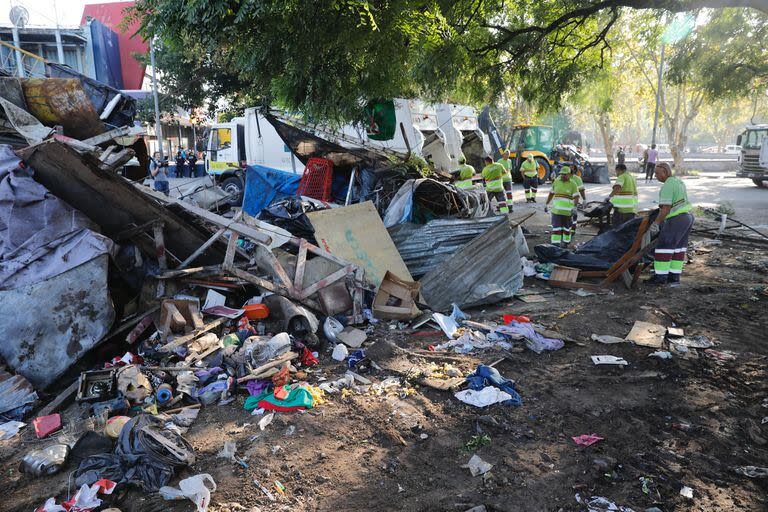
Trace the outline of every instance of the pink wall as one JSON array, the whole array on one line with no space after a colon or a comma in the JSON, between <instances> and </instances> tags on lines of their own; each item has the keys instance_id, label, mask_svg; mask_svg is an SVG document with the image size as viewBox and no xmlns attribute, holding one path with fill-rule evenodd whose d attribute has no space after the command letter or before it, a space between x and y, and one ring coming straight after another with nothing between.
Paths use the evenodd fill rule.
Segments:
<instances>
[{"instance_id":1,"label":"pink wall","mask_svg":"<svg viewBox=\"0 0 768 512\"><path fill-rule=\"evenodd\" d=\"M132 1L95 4L85 4L81 23L85 24L87 16L97 19L118 34L122 76L125 89L140 89L145 71L145 66L134 58L133 54L146 54L150 47L138 36L132 36L138 28L138 23L133 23L124 33L119 27L124 17L123 10L135 3Z\"/></svg>"}]
</instances>

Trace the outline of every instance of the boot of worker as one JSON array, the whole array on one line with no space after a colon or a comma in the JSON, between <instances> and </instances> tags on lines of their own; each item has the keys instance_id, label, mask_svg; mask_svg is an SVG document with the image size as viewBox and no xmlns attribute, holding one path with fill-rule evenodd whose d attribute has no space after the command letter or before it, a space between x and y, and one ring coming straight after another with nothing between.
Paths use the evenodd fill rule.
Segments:
<instances>
[{"instance_id":1,"label":"boot of worker","mask_svg":"<svg viewBox=\"0 0 768 512\"><path fill-rule=\"evenodd\" d=\"M668 284L668 279L669 275L665 274L656 274L654 273L652 277L644 281L644 285L659 286L663 286Z\"/></svg>"},{"instance_id":2,"label":"boot of worker","mask_svg":"<svg viewBox=\"0 0 768 512\"><path fill-rule=\"evenodd\" d=\"M670 287L676 287L680 285L680 280L681 274L675 273L670 273L667 278L667 282Z\"/></svg>"}]
</instances>

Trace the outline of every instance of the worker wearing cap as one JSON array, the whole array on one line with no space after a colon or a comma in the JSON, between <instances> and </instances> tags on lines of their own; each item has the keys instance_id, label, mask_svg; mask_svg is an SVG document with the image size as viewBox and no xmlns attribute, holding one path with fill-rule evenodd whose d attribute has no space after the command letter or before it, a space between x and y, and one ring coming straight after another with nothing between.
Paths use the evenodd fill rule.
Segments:
<instances>
[{"instance_id":1,"label":"worker wearing cap","mask_svg":"<svg viewBox=\"0 0 768 512\"><path fill-rule=\"evenodd\" d=\"M685 184L679 179L673 176L670 165L664 161L655 165L655 177L663 184L659 193L659 212L651 228L659 230L654 256L654 276L644 283L652 285L662 285L669 284L674 286L679 284L685 261L689 236L694 222L694 217L690 211L694 208L688 199Z\"/></svg>"},{"instance_id":2,"label":"worker wearing cap","mask_svg":"<svg viewBox=\"0 0 768 512\"><path fill-rule=\"evenodd\" d=\"M571 179L577 186L579 195L581 196L581 201L586 202L586 196L584 184L582 179L577 172L572 172ZM575 237L577 225L577 210L574 206L572 213L571 237Z\"/></svg>"},{"instance_id":3,"label":"worker wearing cap","mask_svg":"<svg viewBox=\"0 0 768 512\"><path fill-rule=\"evenodd\" d=\"M625 164L619 163L615 168L617 177L612 189L609 199L613 206L612 219L612 225L615 228L636 217L638 203L637 184L634 176L628 172Z\"/></svg>"},{"instance_id":4,"label":"worker wearing cap","mask_svg":"<svg viewBox=\"0 0 768 512\"><path fill-rule=\"evenodd\" d=\"M454 186L458 188L463 189L471 188L473 185L472 181L472 177L475 173L474 167L466 163L466 159L463 155L459 159L459 168L453 172L458 173L458 179L454 182Z\"/></svg>"},{"instance_id":5,"label":"worker wearing cap","mask_svg":"<svg viewBox=\"0 0 768 512\"><path fill-rule=\"evenodd\" d=\"M559 175L553 182L551 190L547 198L545 208L546 213L550 202L553 202L551 218L552 226L551 239L551 243L565 247L571 242L571 222L572 211L578 203L579 197L578 185L572 179L570 166L563 166L560 170Z\"/></svg>"},{"instance_id":6,"label":"worker wearing cap","mask_svg":"<svg viewBox=\"0 0 768 512\"><path fill-rule=\"evenodd\" d=\"M510 159L510 152L507 150L501 152L502 158L496 162L504 167L505 171L502 182L505 194L505 201L510 212L513 208L512 176L511 173L512 166L512 162Z\"/></svg>"},{"instance_id":7,"label":"worker wearing cap","mask_svg":"<svg viewBox=\"0 0 768 512\"><path fill-rule=\"evenodd\" d=\"M506 197L504 192L503 181L505 170L501 164L492 162L494 161L490 156L486 156L484 160L486 164L481 173L485 182L485 186L489 200L497 199L497 212L504 214L510 213L506 201Z\"/></svg>"}]
</instances>

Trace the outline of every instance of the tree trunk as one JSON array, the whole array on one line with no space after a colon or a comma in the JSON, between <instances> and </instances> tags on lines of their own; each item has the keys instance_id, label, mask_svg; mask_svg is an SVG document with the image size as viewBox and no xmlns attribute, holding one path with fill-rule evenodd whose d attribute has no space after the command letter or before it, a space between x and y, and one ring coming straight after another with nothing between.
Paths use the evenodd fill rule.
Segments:
<instances>
[{"instance_id":1,"label":"tree trunk","mask_svg":"<svg viewBox=\"0 0 768 512\"><path fill-rule=\"evenodd\" d=\"M602 112L594 115L595 121L600 130L603 141L607 162L609 169L613 167L615 161L614 159L613 148L615 136L612 132L610 122L610 118L606 112Z\"/></svg>"}]
</instances>

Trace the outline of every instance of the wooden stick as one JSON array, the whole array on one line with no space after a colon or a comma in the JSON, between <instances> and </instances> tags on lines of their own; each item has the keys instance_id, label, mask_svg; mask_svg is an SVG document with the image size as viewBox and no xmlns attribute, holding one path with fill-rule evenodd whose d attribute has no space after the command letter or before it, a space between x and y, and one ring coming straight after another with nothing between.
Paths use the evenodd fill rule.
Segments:
<instances>
[{"instance_id":1,"label":"wooden stick","mask_svg":"<svg viewBox=\"0 0 768 512\"><path fill-rule=\"evenodd\" d=\"M77 379L63 391L56 396L56 398L38 412L38 417L49 415L59 410L72 399L77 392L79 387L79 379Z\"/></svg>"},{"instance_id":2,"label":"wooden stick","mask_svg":"<svg viewBox=\"0 0 768 512\"><path fill-rule=\"evenodd\" d=\"M172 341L161 347L159 351L167 352L174 348L185 344L195 339L201 335L227 322L229 319L225 317L221 317L207 324L200 330L189 334L177 337Z\"/></svg>"},{"instance_id":3,"label":"wooden stick","mask_svg":"<svg viewBox=\"0 0 768 512\"><path fill-rule=\"evenodd\" d=\"M182 411L186 409L197 409L201 408L201 404L194 404L192 405L186 406L174 409L172 409L165 411L160 411L164 414L175 414Z\"/></svg>"},{"instance_id":4,"label":"wooden stick","mask_svg":"<svg viewBox=\"0 0 768 512\"><path fill-rule=\"evenodd\" d=\"M263 373L264 371L281 365L286 362L296 358L300 355L295 352L288 352L282 356L253 370L250 375L245 376L237 380L238 384L246 382L250 380L255 380L259 378L259 374Z\"/></svg>"}]
</instances>

